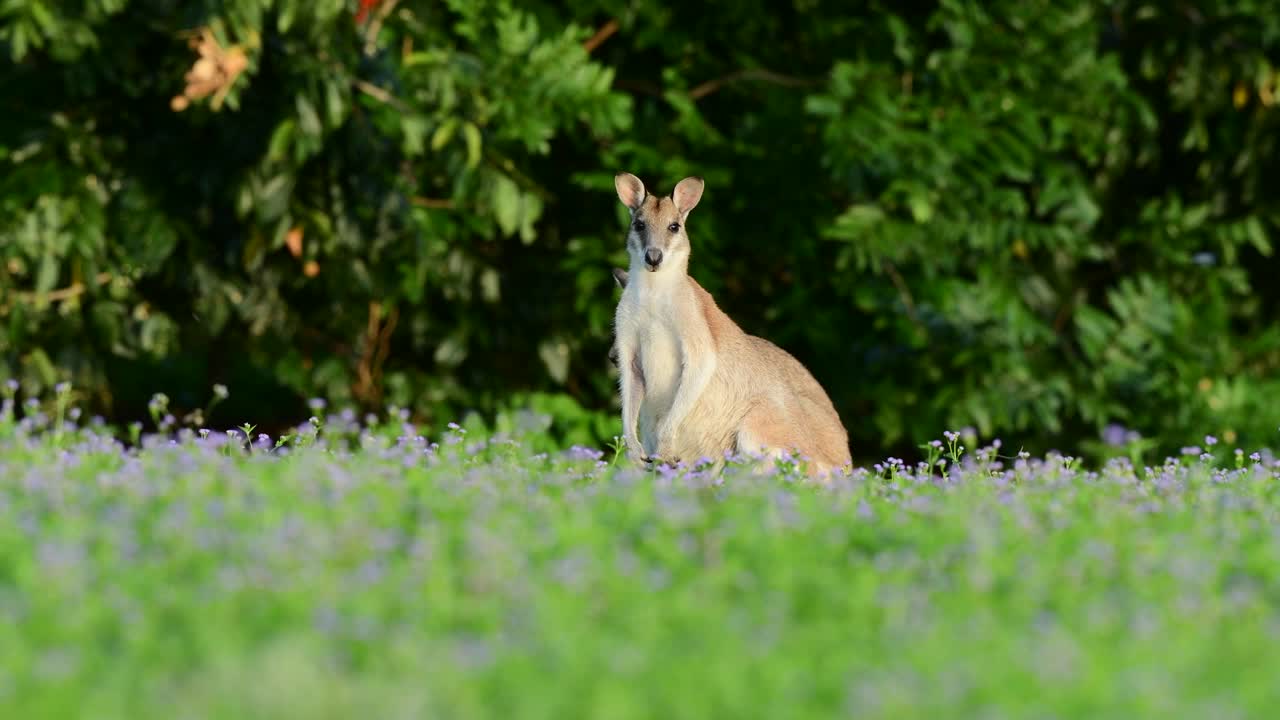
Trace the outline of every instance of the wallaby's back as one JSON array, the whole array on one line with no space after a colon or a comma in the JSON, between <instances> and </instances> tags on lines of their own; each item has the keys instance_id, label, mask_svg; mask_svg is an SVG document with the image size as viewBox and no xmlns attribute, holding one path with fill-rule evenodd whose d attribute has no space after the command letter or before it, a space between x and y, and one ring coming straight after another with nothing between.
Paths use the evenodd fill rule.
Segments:
<instances>
[{"instance_id":1,"label":"wallaby's back","mask_svg":"<svg viewBox=\"0 0 1280 720\"><path fill-rule=\"evenodd\" d=\"M707 393L695 414L708 420L705 430L695 433L691 441L710 448L720 447L747 453L796 451L810 459L813 471L825 473L842 467L850 462L847 433L828 395L808 370L793 356L769 341L746 333L718 307L713 297L690 276L689 283L716 345L717 369L712 381L716 391ZM701 454L713 455L704 449Z\"/></svg>"}]
</instances>

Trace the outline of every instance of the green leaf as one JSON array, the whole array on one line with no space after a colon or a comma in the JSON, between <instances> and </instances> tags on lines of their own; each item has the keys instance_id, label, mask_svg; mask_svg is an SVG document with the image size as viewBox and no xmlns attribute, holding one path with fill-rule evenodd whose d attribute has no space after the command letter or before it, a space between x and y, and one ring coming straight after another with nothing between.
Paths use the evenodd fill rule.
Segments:
<instances>
[{"instance_id":1,"label":"green leaf","mask_svg":"<svg viewBox=\"0 0 1280 720\"><path fill-rule=\"evenodd\" d=\"M467 164L469 168L474 169L479 165L481 158L482 138L479 128L471 122L466 122L463 126L463 131L467 149Z\"/></svg>"},{"instance_id":2,"label":"green leaf","mask_svg":"<svg viewBox=\"0 0 1280 720\"><path fill-rule=\"evenodd\" d=\"M1264 256L1269 257L1272 252L1272 245L1268 237L1260 219L1256 216L1251 216L1245 221L1245 225L1250 243Z\"/></svg>"},{"instance_id":3,"label":"green leaf","mask_svg":"<svg viewBox=\"0 0 1280 720\"><path fill-rule=\"evenodd\" d=\"M933 215L933 207L927 196L924 192L913 192L908 198L908 205L915 222L922 224L929 222Z\"/></svg>"},{"instance_id":4,"label":"green leaf","mask_svg":"<svg viewBox=\"0 0 1280 720\"><path fill-rule=\"evenodd\" d=\"M297 125L292 118L286 118L278 124L271 136L268 146L268 158L274 161L280 161L285 159Z\"/></svg>"},{"instance_id":5,"label":"green leaf","mask_svg":"<svg viewBox=\"0 0 1280 720\"><path fill-rule=\"evenodd\" d=\"M278 7L277 28L280 33L287 33L292 26L294 22L297 10L297 4L298 0L279 0Z\"/></svg>"},{"instance_id":6,"label":"green leaf","mask_svg":"<svg viewBox=\"0 0 1280 720\"><path fill-rule=\"evenodd\" d=\"M56 29L56 23L52 15L42 2L36 1L29 1L26 6L41 30L47 35L51 35L55 33Z\"/></svg>"},{"instance_id":7,"label":"green leaf","mask_svg":"<svg viewBox=\"0 0 1280 720\"><path fill-rule=\"evenodd\" d=\"M326 101L326 117L331 127L337 127L341 125L346 115L346 105L341 87L337 80L333 78L325 79Z\"/></svg>"},{"instance_id":8,"label":"green leaf","mask_svg":"<svg viewBox=\"0 0 1280 720\"><path fill-rule=\"evenodd\" d=\"M403 135L403 148L405 153L411 157L421 155L425 148L425 138L428 127L427 120L420 115L407 115L402 118L400 128Z\"/></svg>"},{"instance_id":9,"label":"green leaf","mask_svg":"<svg viewBox=\"0 0 1280 720\"><path fill-rule=\"evenodd\" d=\"M450 117L443 121L436 129L432 135L430 146L433 151L438 151L446 145L452 137L459 124L458 118Z\"/></svg>"},{"instance_id":10,"label":"green leaf","mask_svg":"<svg viewBox=\"0 0 1280 720\"><path fill-rule=\"evenodd\" d=\"M58 258L50 251L46 251L42 256L39 264L36 278L35 289L38 294L43 294L53 290L57 282L59 274L59 265Z\"/></svg>"},{"instance_id":11,"label":"green leaf","mask_svg":"<svg viewBox=\"0 0 1280 720\"><path fill-rule=\"evenodd\" d=\"M499 175L494 179L492 194L492 206L494 210L494 216L503 235L510 236L519 228L521 219L521 193L517 185L505 175Z\"/></svg>"},{"instance_id":12,"label":"green leaf","mask_svg":"<svg viewBox=\"0 0 1280 720\"><path fill-rule=\"evenodd\" d=\"M298 115L299 127L304 134L313 137L319 137L323 130L320 119L311 101L304 94L299 94L294 97Z\"/></svg>"},{"instance_id":13,"label":"green leaf","mask_svg":"<svg viewBox=\"0 0 1280 720\"><path fill-rule=\"evenodd\" d=\"M552 379L558 384L562 384L568 379L569 361L569 345L564 341L558 338L545 340L538 345L538 353Z\"/></svg>"}]
</instances>

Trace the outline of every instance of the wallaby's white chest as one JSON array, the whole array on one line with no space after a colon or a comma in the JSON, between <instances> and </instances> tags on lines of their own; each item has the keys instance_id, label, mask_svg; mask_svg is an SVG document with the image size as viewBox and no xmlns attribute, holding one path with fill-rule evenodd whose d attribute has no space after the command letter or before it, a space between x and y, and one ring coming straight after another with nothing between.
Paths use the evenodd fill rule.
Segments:
<instances>
[{"instance_id":1,"label":"wallaby's white chest","mask_svg":"<svg viewBox=\"0 0 1280 720\"><path fill-rule=\"evenodd\" d=\"M644 395L639 414L639 439L647 446L652 442L657 425L670 409L678 389L682 362L681 334L672 294L663 294L634 292L620 304L618 314L618 331L629 338L628 343L638 358L644 385Z\"/></svg>"}]
</instances>

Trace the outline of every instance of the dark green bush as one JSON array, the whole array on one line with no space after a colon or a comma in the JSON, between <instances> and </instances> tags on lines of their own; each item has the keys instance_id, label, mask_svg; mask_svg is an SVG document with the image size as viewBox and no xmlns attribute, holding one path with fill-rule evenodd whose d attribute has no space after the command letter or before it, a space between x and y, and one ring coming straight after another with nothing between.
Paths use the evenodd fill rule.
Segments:
<instances>
[{"instance_id":1,"label":"dark green bush","mask_svg":"<svg viewBox=\"0 0 1280 720\"><path fill-rule=\"evenodd\" d=\"M233 387L222 421L295 422L312 394L370 409L394 402L433 422L533 402L558 416L564 432L601 441L615 431L614 380L606 358L615 293L608 269L626 262L612 174L626 168L664 192L684 174L704 175L709 190L691 223L694 274L748 331L770 337L807 362L838 403L859 458L906 451L949 427L969 425L1014 444L1074 446L1114 422L1136 429L1167 451L1208 432L1246 444L1267 444L1280 422L1280 337L1271 243L1280 209L1264 178L1275 177L1280 16L1270 3L1000 2L740 4L736 9L635 1L619 16L614 4L453 0L447 2L16 0L0 7L0 48L9 63L0 77L0 373L22 378L28 394L70 378L90 405L119 420L143 416L149 394L164 389L177 409L202 406L214 381ZM183 94L201 36L236 76Z\"/></svg>"}]
</instances>

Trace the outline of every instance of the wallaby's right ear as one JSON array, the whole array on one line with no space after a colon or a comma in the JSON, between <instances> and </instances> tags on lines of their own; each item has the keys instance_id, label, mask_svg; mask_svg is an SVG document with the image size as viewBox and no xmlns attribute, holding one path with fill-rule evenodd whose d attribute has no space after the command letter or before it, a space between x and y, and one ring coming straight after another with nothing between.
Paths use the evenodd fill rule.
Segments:
<instances>
[{"instance_id":1,"label":"wallaby's right ear","mask_svg":"<svg viewBox=\"0 0 1280 720\"><path fill-rule=\"evenodd\" d=\"M615 187L619 198L623 205L633 211L639 208L646 196L644 185L638 177L626 172L620 172L615 177Z\"/></svg>"},{"instance_id":2,"label":"wallaby's right ear","mask_svg":"<svg viewBox=\"0 0 1280 720\"><path fill-rule=\"evenodd\" d=\"M619 288L625 289L628 281L628 272L620 268L614 268L612 271L613 276Z\"/></svg>"}]
</instances>

